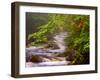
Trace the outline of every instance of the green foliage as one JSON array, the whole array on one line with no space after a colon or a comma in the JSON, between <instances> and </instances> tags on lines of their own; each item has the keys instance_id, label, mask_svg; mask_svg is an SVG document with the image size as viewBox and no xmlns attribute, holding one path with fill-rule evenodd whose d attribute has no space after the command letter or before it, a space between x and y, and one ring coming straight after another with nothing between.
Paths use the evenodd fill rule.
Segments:
<instances>
[{"instance_id":1,"label":"green foliage","mask_svg":"<svg viewBox=\"0 0 100 80\"><path fill-rule=\"evenodd\" d=\"M87 16L77 16L74 18L74 22L78 24L77 25L73 27L77 28L75 31L75 28L73 32L72 30L70 31L71 35L67 38L68 43L67 41L67 45L68 44L70 48L74 49L76 51L76 55L73 61L72 60L72 64L78 64L85 63L89 63L89 59L86 60L86 55L88 58L89 54L89 17ZM81 21L83 21L82 25L80 26Z\"/></svg>"},{"instance_id":2,"label":"green foliage","mask_svg":"<svg viewBox=\"0 0 100 80\"><path fill-rule=\"evenodd\" d=\"M29 34L28 39L29 40L33 38L35 39L33 43L32 41L32 45L36 45L46 43L48 42L48 35L51 35L58 31L62 29L63 31L65 26L64 25L65 21L63 20L65 20L64 15L56 14L51 14L50 16L50 13L48 17L51 18L48 22L48 23L45 24L38 27L38 31L31 34Z\"/></svg>"},{"instance_id":3,"label":"green foliage","mask_svg":"<svg viewBox=\"0 0 100 80\"><path fill-rule=\"evenodd\" d=\"M29 34L28 39L28 40L33 39L34 39L31 43L31 45L37 45L44 44L49 42L49 40L48 36L54 35L55 33L67 31L69 35L70 36L66 37L65 41L67 46L68 46L68 48L73 50L76 52L72 54L75 54L75 57L73 61L72 60L72 64L76 64L89 63L89 56L88 58L89 54L89 16L87 15L72 15L66 14L68 15L62 14L48 14L49 21L47 23L43 24L42 25L37 27L38 31L36 32L31 33L33 34Z\"/></svg>"},{"instance_id":4,"label":"green foliage","mask_svg":"<svg viewBox=\"0 0 100 80\"><path fill-rule=\"evenodd\" d=\"M39 31L29 35L28 38L29 41L32 37L33 38L35 39L34 44L34 45L43 43L47 43L48 41L48 37L47 39L48 34L52 34L53 33L55 28L54 27L53 29L54 25L52 21L50 21L46 24L38 27Z\"/></svg>"}]
</instances>

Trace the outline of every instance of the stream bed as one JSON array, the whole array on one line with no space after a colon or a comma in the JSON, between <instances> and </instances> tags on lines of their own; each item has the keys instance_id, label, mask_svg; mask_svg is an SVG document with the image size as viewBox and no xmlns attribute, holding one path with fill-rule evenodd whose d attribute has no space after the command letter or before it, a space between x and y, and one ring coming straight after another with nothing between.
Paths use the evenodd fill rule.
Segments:
<instances>
[{"instance_id":1,"label":"stream bed","mask_svg":"<svg viewBox=\"0 0 100 80\"><path fill-rule=\"evenodd\" d=\"M68 60L67 62L66 57L62 56L64 57L60 57L57 55L62 54L63 54L67 48L67 46L65 46L64 40L67 35L67 33L65 32L60 32L60 33L55 35L53 38L54 40L53 41L59 48L58 49L46 48L45 49L45 45L35 46L31 46L33 47L26 48L26 67L31 67L46 66L58 66L67 65L71 62L69 61Z\"/></svg>"}]
</instances>

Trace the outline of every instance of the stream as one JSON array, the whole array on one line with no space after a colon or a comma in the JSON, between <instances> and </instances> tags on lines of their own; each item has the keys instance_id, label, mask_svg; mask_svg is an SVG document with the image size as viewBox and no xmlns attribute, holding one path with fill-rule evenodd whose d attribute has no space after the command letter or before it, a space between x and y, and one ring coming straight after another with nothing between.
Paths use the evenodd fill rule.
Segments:
<instances>
[{"instance_id":1,"label":"stream","mask_svg":"<svg viewBox=\"0 0 100 80\"><path fill-rule=\"evenodd\" d=\"M60 32L60 33L55 35L53 38L54 40L53 41L59 48L58 49L46 48L45 49L45 45L41 45L36 47L36 46L31 47L27 48L26 49L26 67L42 66L55 66L66 65L70 63L70 61L66 61L66 58L64 57L60 57L56 56L59 54L63 54L64 53L66 48L67 48L65 45L64 40L66 36L67 38L67 32ZM34 58L35 59L37 59L37 63L36 60L34 62ZM32 62L31 60L32 58Z\"/></svg>"}]
</instances>

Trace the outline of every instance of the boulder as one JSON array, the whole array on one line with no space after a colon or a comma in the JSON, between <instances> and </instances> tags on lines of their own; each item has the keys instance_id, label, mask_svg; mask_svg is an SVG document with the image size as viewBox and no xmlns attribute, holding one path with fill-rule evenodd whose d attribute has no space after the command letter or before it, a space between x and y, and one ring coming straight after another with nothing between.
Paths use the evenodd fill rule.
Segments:
<instances>
[{"instance_id":1,"label":"boulder","mask_svg":"<svg viewBox=\"0 0 100 80\"><path fill-rule=\"evenodd\" d=\"M32 55L31 59L30 60L31 62L38 63L43 61L43 58L41 56L37 55Z\"/></svg>"}]
</instances>

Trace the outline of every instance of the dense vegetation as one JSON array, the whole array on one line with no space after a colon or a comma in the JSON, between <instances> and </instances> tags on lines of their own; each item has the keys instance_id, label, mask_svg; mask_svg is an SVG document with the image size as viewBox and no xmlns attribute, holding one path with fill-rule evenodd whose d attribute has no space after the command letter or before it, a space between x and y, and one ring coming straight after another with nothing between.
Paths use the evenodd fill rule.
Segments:
<instances>
[{"instance_id":1,"label":"dense vegetation","mask_svg":"<svg viewBox=\"0 0 100 80\"><path fill-rule=\"evenodd\" d=\"M44 23L38 22L37 31L33 31L33 33L28 34L27 40L29 41L28 46L28 47L31 46L37 46L37 45L50 43L50 39L52 42L52 36L53 36L58 33L61 32L67 32L68 34L69 35L65 38L64 42L65 41L67 48L66 47L66 52L63 54L70 57L70 59L73 55L75 56L71 59L71 64L88 64L89 62L89 16L87 15L79 15L63 14L46 14L46 16L45 17L41 17L37 19L40 20L40 19L44 20ZM34 18L36 18L35 16Z\"/></svg>"}]
</instances>

